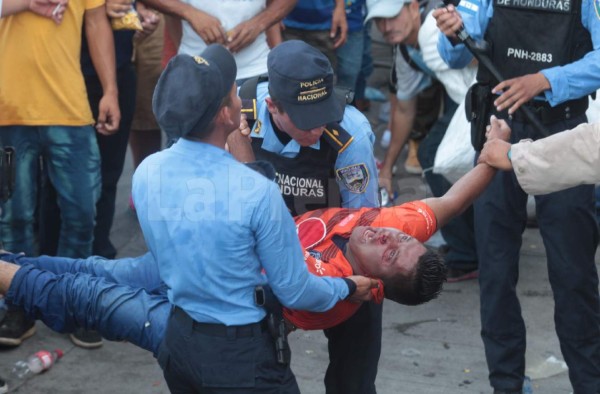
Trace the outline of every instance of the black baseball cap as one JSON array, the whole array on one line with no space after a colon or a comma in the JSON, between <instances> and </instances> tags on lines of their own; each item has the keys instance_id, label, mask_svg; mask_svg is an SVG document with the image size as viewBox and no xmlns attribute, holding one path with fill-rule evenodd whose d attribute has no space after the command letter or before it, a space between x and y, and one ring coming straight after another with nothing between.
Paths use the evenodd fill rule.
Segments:
<instances>
[{"instance_id":1,"label":"black baseball cap","mask_svg":"<svg viewBox=\"0 0 600 394\"><path fill-rule=\"evenodd\" d=\"M315 48L300 40L290 40L280 44L270 51L268 58L269 94L280 103L296 127L303 130L308 130L334 122L339 122L343 119L344 108L336 98L334 94L334 75L332 67L327 57Z\"/></svg>"},{"instance_id":2,"label":"black baseball cap","mask_svg":"<svg viewBox=\"0 0 600 394\"><path fill-rule=\"evenodd\" d=\"M217 44L211 44L198 56L182 54L173 57L161 75L154 90L152 106L154 114L159 125L167 134L169 138L176 138L183 137L193 131L198 133L207 132L206 128L215 117L221 105L223 99L228 95L235 81L237 70L234 58L226 48Z\"/></svg>"}]
</instances>

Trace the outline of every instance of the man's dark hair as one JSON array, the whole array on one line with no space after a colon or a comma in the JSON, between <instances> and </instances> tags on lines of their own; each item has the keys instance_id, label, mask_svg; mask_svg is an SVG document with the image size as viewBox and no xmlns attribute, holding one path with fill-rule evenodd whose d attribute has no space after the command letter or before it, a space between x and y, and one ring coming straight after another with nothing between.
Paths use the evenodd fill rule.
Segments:
<instances>
[{"instance_id":1,"label":"man's dark hair","mask_svg":"<svg viewBox=\"0 0 600 394\"><path fill-rule=\"evenodd\" d=\"M437 297L440 293L447 276L447 268L443 257L434 250L427 248L426 252L420 256L416 265L412 272L408 274L399 274L383 280L385 297L386 298L399 303L412 306L425 303Z\"/></svg>"}]
</instances>

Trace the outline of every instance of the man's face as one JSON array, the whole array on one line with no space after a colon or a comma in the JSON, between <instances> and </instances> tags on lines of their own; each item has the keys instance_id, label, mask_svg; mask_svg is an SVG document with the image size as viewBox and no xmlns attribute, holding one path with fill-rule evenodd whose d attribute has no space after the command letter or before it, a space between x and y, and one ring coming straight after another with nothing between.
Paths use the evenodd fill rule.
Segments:
<instances>
[{"instance_id":1,"label":"man's face","mask_svg":"<svg viewBox=\"0 0 600 394\"><path fill-rule=\"evenodd\" d=\"M303 130L296 127L287 113L279 111L279 110L273 103L269 97L267 100L268 109L272 116L274 123L279 129L287 134L301 146L305 147L310 146L318 142L324 131L325 126L321 126L310 130Z\"/></svg>"},{"instance_id":2,"label":"man's face","mask_svg":"<svg viewBox=\"0 0 600 394\"><path fill-rule=\"evenodd\" d=\"M426 252L426 247L416 239L394 228L370 227L360 226L355 228L352 232L348 246L351 255L361 272L355 273L381 279L386 279L399 273L406 274L411 273L418 262L418 258Z\"/></svg>"},{"instance_id":3,"label":"man's face","mask_svg":"<svg viewBox=\"0 0 600 394\"><path fill-rule=\"evenodd\" d=\"M391 18L375 18L375 22L378 28L388 43L396 45L397 44L405 44L413 46L417 46L418 32L420 28L420 20L419 7L417 1L413 0L412 2L407 4L402 7L400 13Z\"/></svg>"}]
</instances>

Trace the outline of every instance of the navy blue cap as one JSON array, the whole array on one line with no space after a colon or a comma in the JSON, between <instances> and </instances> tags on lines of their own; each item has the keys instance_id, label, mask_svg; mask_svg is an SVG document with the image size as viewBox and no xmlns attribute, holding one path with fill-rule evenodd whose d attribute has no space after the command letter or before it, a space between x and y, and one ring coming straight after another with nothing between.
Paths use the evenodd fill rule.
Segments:
<instances>
[{"instance_id":1,"label":"navy blue cap","mask_svg":"<svg viewBox=\"0 0 600 394\"><path fill-rule=\"evenodd\" d=\"M279 102L295 126L303 130L310 130L334 122L338 122L342 120L344 109L334 95L334 73L328 58L317 49L300 40L290 40L280 44L270 51L268 58L269 91L271 96Z\"/></svg>"},{"instance_id":2,"label":"navy blue cap","mask_svg":"<svg viewBox=\"0 0 600 394\"><path fill-rule=\"evenodd\" d=\"M193 131L199 133L208 132L207 127L217 114L223 99L229 95L235 81L237 70L234 58L226 48L217 44L211 44L198 56L194 56L182 54L173 57L159 78L154 92L152 105L154 114L159 125L167 134L168 138L176 138L183 137Z\"/></svg>"}]
</instances>

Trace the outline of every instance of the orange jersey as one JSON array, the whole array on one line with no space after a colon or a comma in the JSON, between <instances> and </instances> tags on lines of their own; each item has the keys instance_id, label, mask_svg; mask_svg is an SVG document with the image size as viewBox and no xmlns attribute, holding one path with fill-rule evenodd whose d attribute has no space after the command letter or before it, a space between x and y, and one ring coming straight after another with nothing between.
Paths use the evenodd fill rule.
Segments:
<instances>
[{"instance_id":1,"label":"orange jersey","mask_svg":"<svg viewBox=\"0 0 600 394\"><path fill-rule=\"evenodd\" d=\"M320 276L345 277L353 275L352 267L338 247L333 241L333 237L337 235L348 240L353 229L358 226L393 227L423 242L429 239L437 229L436 220L434 214L426 204L420 201L416 201L389 208L363 208L359 209L329 208L308 212L295 218L300 241L305 251L305 261L310 272ZM333 309L321 313L284 309L284 317L297 327L307 330L312 330L329 328L337 325L351 317L359 308L360 304L348 301L340 301ZM372 290L375 303L382 303L384 294L383 285L380 280L380 288Z\"/></svg>"}]
</instances>

